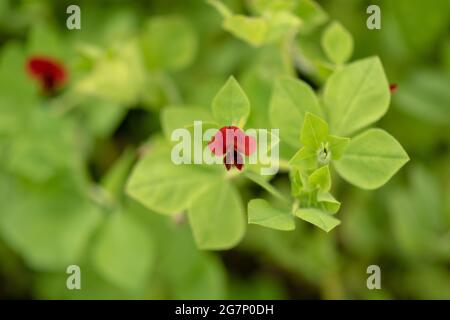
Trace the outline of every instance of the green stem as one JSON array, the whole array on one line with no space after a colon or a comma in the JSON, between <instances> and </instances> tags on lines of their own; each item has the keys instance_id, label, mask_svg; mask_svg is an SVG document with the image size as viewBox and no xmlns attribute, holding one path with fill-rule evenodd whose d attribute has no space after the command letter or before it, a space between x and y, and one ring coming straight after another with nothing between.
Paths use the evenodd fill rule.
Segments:
<instances>
[{"instance_id":1,"label":"green stem","mask_svg":"<svg viewBox=\"0 0 450 320\"><path fill-rule=\"evenodd\" d=\"M295 213L298 209L300 205L300 203L298 199L295 199L293 203L291 212L294 216L295 214Z\"/></svg>"},{"instance_id":2,"label":"green stem","mask_svg":"<svg viewBox=\"0 0 450 320\"><path fill-rule=\"evenodd\" d=\"M278 164L280 171L285 172L289 172L291 169L291 165L290 165L288 160L283 159L279 159Z\"/></svg>"},{"instance_id":3,"label":"green stem","mask_svg":"<svg viewBox=\"0 0 450 320\"><path fill-rule=\"evenodd\" d=\"M102 208L106 209L110 209L114 207L115 202L111 195L104 189L101 186L97 185L93 185L89 188L88 195L91 200Z\"/></svg>"}]
</instances>

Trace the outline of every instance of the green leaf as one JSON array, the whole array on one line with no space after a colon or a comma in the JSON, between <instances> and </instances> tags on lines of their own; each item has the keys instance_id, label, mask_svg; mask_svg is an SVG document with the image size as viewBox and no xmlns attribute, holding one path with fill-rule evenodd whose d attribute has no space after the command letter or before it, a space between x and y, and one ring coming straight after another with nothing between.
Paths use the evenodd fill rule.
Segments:
<instances>
[{"instance_id":1,"label":"green leaf","mask_svg":"<svg viewBox=\"0 0 450 320\"><path fill-rule=\"evenodd\" d=\"M330 174L329 167L328 165L325 165L314 171L309 177L308 182L310 186L316 189L318 189L322 191L329 191L331 188L331 178Z\"/></svg>"},{"instance_id":2,"label":"green leaf","mask_svg":"<svg viewBox=\"0 0 450 320\"><path fill-rule=\"evenodd\" d=\"M164 233L158 238L163 240L160 245L162 254L158 263L158 269L162 271L162 275L167 279L167 286L173 290L172 297L175 299L224 299L226 291L226 277L224 268L218 256L206 251L198 250L195 245L191 230L188 225L180 226L173 228L173 225L166 224L165 228L160 231Z\"/></svg>"},{"instance_id":3,"label":"green leaf","mask_svg":"<svg viewBox=\"0 0 450 320\"><path fill-rule=\"evenodd\" d=\"M336 213L336 212L340 209L341 203L334 198L333 195L328 192L318 192L317 196L317 200L322 207L323 209L332 214Z\"/></svg>"},{"instance_id":4,"label":"green leaf","mask_svg":"<svg viewBox=\"0 0 450 320\"><path fill-rule=\"evenodd\" d=\"M289 231L295 229L295 223L293 217L289 212L285 212L281 210L271 207L269 203L265 200L261 199L252 199L248 204L248 224L257 224L266 227L278 230Z\"/></svg>"},{"instance_id":5,"label":"green leaf","mask_svg":"<svg viewBox=\"0 0 450 320\"><path fill-rule=\"evenodd\" d=\"M175 165L171 160L171 154L170 150L166 145L160 148L151 150L143 159L141 159L135 167L127 184L126 191L130 196L149 208L164 214L176 214L188 208L192 200L210 186L214 182L216 177L202 167L197 165Z\"/></svg>"},{"instance_id":6,"label":"green leaf","mask_svg":"<svg viewBox=\"0 0 450 320\"><path fill-rule=\"evenodd\" d=\"M300 0L297 8L295 11L296 15L304 22L300 30L301 33L310 33L319 26L325 23L328 19L328 15L320 6L316 1L310 0Z\"/></svg>"},{"instance_id":7,"label":"green leaf","mask_svg":"<svg viewBox=\"0 0 450 320\"><path fill-rule=\"evenodd\" d=\"M375 189L380 187L386 183L409 159L408 155L399 143L389 134L383 130L379 129L370 129L353 138L349 143L346 151L342 158L334 163L337 171L344 179L353 184L364 189Z\"/></svg>"},{"instance_id":8,"label":"green leaf","mask_svg":"<svg viewBox=\"0 0 450 320\"><path fill-rule=\"evenodd\" d=\"M233 76L231 76L223 87L222 87L213 100L212 107L213 116L220 125L236 125L242 128L244 125L250 113L250 103L245 93L239 84Z\"/></svg>"},{"instance_id":9,"label":"green leaf","mask_svg":"<svg viewBox=\"0 0 450 320\"><path fill-rule=\"evenodd\" d=\"M154 246L153 241L145 227L133 219L129 212L125 208L111 214L101 230L94 244L92 256L93 264L101 275L112 283L127 290L136 290L142 288L150 273L154 257Z\"/></svg>"},{"instance_id":10,"label":"green leaf","mask_svg":"<svg viewBox=\"0 0 450 320\"><path fill-rule=\"evenodd\" d=\"M120 199L124 192L124 187L132 165L135 159L135 154L134 150L130 149L126 149L122 154L116 161L108 172L102 177L101 182L102 187L106 190L116 199Z\"/></svg>"},{"instance_id":11,"label":"green leaf","mask_svg":"<svg viewBox=\"0 0 450 320\"><path fill-rule=\"evenodd\" d=\"M223 17L227 17L232 15L232 13L229 8L225 5L224 5L222 1L216 0L207 0L206 2L214 7Z\"/></svg>"},{"instance_id":12,"label":"green leaf","mask_svg":"<svg viewBox=\"0 0 450 320\"><path fill-rule=\"evenodd\" d=\"M228 249L240 242L245 232L245 224L244 212L240 198L237 192L229 182L223 180L212 185L193 201L190 206L188 213L189 219L197 245L200 249L219 250Z\"/></svg>"},{"instance_id":13,"label":"green leaf","mask_svg":"<svg viewBox=\"0 0 450 320\"><path fill-rule=\"evenodd\" d=\"M242 15L232 15L225 18L223 25L224 29L232 33L236 37L245 41L254 46L260 46L265 42L267 34L269 29L269 25L267 20L261 17L250 17Z\"/></svg>"},{"instance_id":14,"label":"green leaf","mask_svg":"<svg viewBox=\"0 0 450 320\"><path fill-rule=\"evenodd\" d=\"M356 131L369 125L381 118L388 110L390 99L389 85L379 58L372 57L355 62L336 71L328 80L325 87L324 96L325 107L327 111L330 128L331 133L344 136L349 136Z\"/></svg>"},{"instance_id":15,"label":"green leaf","mask_svg":"<svg viewBox=\"0 0 450 320\"><path fill-rule=\"evenodd\" d=\"M301 170L311 170L316 168L317 166L317 157L316 150L307 147L303 147L290 159L289 164Z\"/></svg>"},{"instance_id":16,"label":"green leaf","mask_svg":"<svg viewBox=\"0 0 450 320\"><path fill-rule=\"evenodd\" d=\"M287 12L277 12L270 16L270 20L265 16L247 16L234 13L220 1L214 0L207 0L208 3L215 7L216 10L221 14L224 19L222 24L223 28L231 33L236 37L256 47L260 46L266 42L275 40L288 29L299 24L298 18Z\"/></svg>"},{"instance_id":17,"label":"green leaf","mask_svg":"<svg viewBox=\"0 0 450 320\"><path fill-rule=\"evenodd\" d=\"M162 16L149 19L144 28L140 41L144 58L147 66L152 70L160 69L177 70L183 69L193 61L197 50L197 40L196 35L190 23L184 18L180 16Z\"/></svg>"},{"instance_id":18,"label":"green leaf","mask_svg":"<svg viewBox=\"0 0 450 320\"><path fill-rule=\"evenodd\" d=\"M76 141L76 133L74 123L68 118L61 119L49 113L48 110L35 108L28 112L29 118L25 118L21 120L20 125L21 130L9 141L11 143L6 154L6 168L11 172L19 176L28 178L36 182L42 182L48 179L52 176L62 171L70 171L78 168L81 164L81 159Z\"/></svg>"},{"instance_id":19,"label":"green leaf","mask_svg":"<svg viewBox=\"0 0 450 320\"><path fill-rule=\"evenodd\" d=\"M262 14L266 12L275 12L282 11L280 12L290 11L296 8L297 4L297 0L291 1L293 0L254 0L250 2L250 3L255 10L259 13Z\"/></svg>"},{"instance_id":20,"label":"green leaf","mask_svg":"<svg viewBox=\"0 0 450 320\"><path fill-rule=\"evenodd\" d=\"M334 21L328 26L322 35L321 43L322 47L325 52L327 56L333 63L338 64L342 64L346 62L351 56L353 51L353 39L351 34L338 22Z\"/></svg>"},{"instance_id":21,"label":"green leaf","mask_svg":"<svg viewBox=\"0 0 450 320\"><path fill-rule=\"evenodd\" d=\"M306 112L310 112L320 117L321 113L318 100L313 90L303 81L291 78L281 78L276 81L270 104L269 111L272 127L280 129L280 138L294 147L300 147L299 138L300 128L304 121Z\"/></svg>"},{"instance_id":22,"label":"green leaf","mask_svg":"<svg viewBox=\"0 0 450 320\"><path fill-rule=\"evenodd\" d=\"M0 204L0 230L2 237L16 252L20 254L28 265L36 270L49 271L56 271L67 268L68 265L79 262L90 237L100 221L101 213L86 197L76 181L69 175L62 175L54 177L44 183L34 184L21 179L0 176L0 196L3 200Z\"/></svg>"},{"instance_id":23,"label":"green leaf","mask_svg":"<svg viewBox=\"0 0 450 320\"><path fill-rule=\"evenodd\" d=\"M214 122L210 111L203 108L197 107L189 107L173 106L169 106L164 108L161 113L161 125L164 133L167 139L170 139L171 135L174 130L181 128L187 128L194 125L194 121L202 121L202 125L209 124L214 124Z\"/></svg>"},{"instance_id":24,"label":"green leaf","mask_svg":"<svg viewBox=\"0 0 450 320\"><path fill-rule=\"evenodd\" d=\"M320 147L321 143L325 141L328 135L328 125L325 121L318 117L308 112L307 112L305 116L301 132L300 139L301 143L305 146L316 149Z\"/></svg>"},{"instance_id":25,"label":"green leaf","mask_svg":"<svg viewBox=\"0 0 450 320\"><path fill-rule=\"evenodd\" d=\"M350 140L349 138L340 137L331 135L330 134L327 138L328 144L331 154L333 160L338 160L341 158L345 151L347 147Z\"/></svg>"},{"instance_id":26,"label":"green leaf","mask_svg":"<svg viewBox=\"0 0 450 320\"><path fill-rule=\"evenodd\" d=\"M95 63L91 71L76 83L71 93L76 96L80 94L101 99L120 104L131 104L137 101L144 84L145 76L137 45L134 41L129 41L116 48L103 52L103 55Z\"/></svg>"},{"instance_id":27,"label":"green leaf","mask_svg":"<svg viewBox=\"0 0 450 320\"><path fill-rule=\"evenodd\" d=\"M274 43L282 41L287 38L285 37L290 34L294 34L295 32L302 24L301 20L298 17L291 13L286 11L279 11L281 12L276 12L270 15L269 24L269 28L265 43Z\"/></svg>"},{"instance_id":28,"label":"green leaf","mask_svg":"<svg viewBox=\"0 0 450 320\"><path fill-rule=\"evenodd\" d=\"M313 208L304 208L298 209L295 213L295 215L302 219L315 225L325 231L328 232L340 224L340 220L339 220L328 214L319 209Z\"/></svg>"}]
</instances>

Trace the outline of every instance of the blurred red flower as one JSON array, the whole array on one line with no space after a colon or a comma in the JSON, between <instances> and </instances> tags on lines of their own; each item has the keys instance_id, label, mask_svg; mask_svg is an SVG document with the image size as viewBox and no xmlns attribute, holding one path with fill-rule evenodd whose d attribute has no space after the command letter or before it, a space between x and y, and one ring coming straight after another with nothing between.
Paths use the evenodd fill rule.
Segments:
<instances>
[{"instance_id":1,"label":"blurred red flower","mask_svg":"<svg viewBox=\"0 0 450 320\"><path fill-rule=\"evenodd\" d=\"M395 93L397 90L397 86L398 88L397 84L390 84L389 88L391 93Z\"/></svg>"},{"instance_id":2,"label":"blurred red flower","mask_svg":"<svg viewBox=\"0 0 450 320\"><path fill-rule=\"evenodd\" d=\"M40 83L42 90L46 93L53 93L57 89L61 87L66 81L68 77L68 73L63 64L49 57L39 56L35 56L29 58L27 62L27 70L30 75Z\"/></svg>"}]
</instances>

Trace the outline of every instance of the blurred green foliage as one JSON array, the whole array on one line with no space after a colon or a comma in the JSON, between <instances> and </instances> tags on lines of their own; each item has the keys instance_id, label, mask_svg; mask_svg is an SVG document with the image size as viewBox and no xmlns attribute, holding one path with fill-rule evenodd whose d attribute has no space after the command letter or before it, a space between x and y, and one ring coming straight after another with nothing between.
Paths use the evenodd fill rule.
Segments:
<instances>
[{"instance_id":1,"label":"blurred green foliage","mask_svg":"<svg viewBox=\"0 0 450 320\"><path fill-rule=\"evenodd\" d=\"M66 8L74 1L48 0L0 0L0 298L56 298L205 299L228 298L278 299L289 298L394 299L399 298L450 299L450 3L446 0L377 0L382 12L381 30L366 29L366 9L371 1L321 0L224 0L227 9L198 0L76 1L81 8L81 30L66 30ZM360 191L333 176L332 192L341 200L340 226L328 234L306 223L296 223L294 231L281 232L250 224L240 245L227 251L199 251L183 210L187 194L198 192L197 185L179 186L176 179L185 168L160 168L152 162L139 164L150 168L153 177L171 180L167 193L148 198L146 192L140 201L157 203L160 196L173 201L173 207L157 208L171 216L151 212L123 192L133 165L145 153L157 158L167 154L166 134L179 125L163 119L173 109L185 110L187 117L208 112L211 101L230 75L235 75L253 105L246 127L270 127L270 104L274 80L281 75L295 75L319 89L339 63L379 55L390 83L398 83L388 114L376 124L399 139L412 161L387 184L377 191ZM69 83L54 96L45 96L24 69L28 56L45 55L61 60L69 71ZM258 197L278 211L280 199L265 189L264 181L239 180L236 185L209 184L216 171L203 174L213 197L215 189L227 189L234 207ZM74 263L81 267L82 290L66 289L66 267ZM382 290L368 290L366 268L373 263L382 267ZM288 175L280 173L270 181L282 194L290 194ZM298 145L282 142L281 158L293 156ZM157 177L169 171L170 177ZM247 32L256 28L264 33ZM293 28L297 32L287 41ZM225 204L220 216L226 215Z\"/></svg>"}]
</instances>

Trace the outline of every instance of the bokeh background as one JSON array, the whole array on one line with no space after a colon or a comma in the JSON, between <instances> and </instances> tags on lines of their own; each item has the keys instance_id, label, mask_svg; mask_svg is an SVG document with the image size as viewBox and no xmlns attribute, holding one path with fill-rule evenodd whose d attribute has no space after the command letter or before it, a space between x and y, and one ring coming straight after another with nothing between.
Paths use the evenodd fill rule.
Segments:
<instances>
[{"instance_id":1,"label":"bokeh background","mask_svg":"<svg viewBox=\"0 0 450 320\"><path fill-rule=\"evenodd\" d=\"M259 112L252 112L251 125L257 126L266 121L272 81L279 71L277 56L270 47L255 48L235 38L221 27L221 16L202 0L92 1L0 0L0 299L109 298L160 299L450 299L450 6L448 0L329 0L317 1L322 10L316 14L316 23L297 37L296 46L302 57L313 62L323 56L319 45L321 32L331 20L337 19L353 34L355 45L353 60L373 55L380 56L390 83L398 84L388 113L378 124L398 139L412 159L388 184L376 191L363 191L337 180L334 191L343 204L339 214L342 224L329 234L300 221L294 232L281 232L250 225L242 242L234 249L218 252L199 251L194 244L190 228L183 214L170 218L150 211L125 196L123 187L130 170L139 155L146 151L147 141L161 137L160 111L168 105L191 105L209 107L213 96L231 74L236 75ZM69 70L69 79L62 89L50 95L43 93L25 69L26 60L34 55L49 56L59 61ZM66 289L66 267L72 264L81 266L82 290ZM81 7L81 30L66 30L66 9L72 3ZM380 5L382 15L382 30L368 30L366 8L371 4ZM382 290L367 290L367 267L373 264L381 267ZM267 195L256 185L245 183L239 186L244 201ZM299 71L297 75L318 89L324 81L319 68L312 72ZM237 12L252 14L252 1L223 1ZM272 183L289 193L287 174L278 174Z\"/></svg>"}]
</instances>

